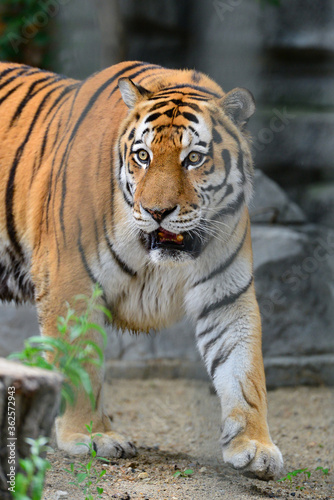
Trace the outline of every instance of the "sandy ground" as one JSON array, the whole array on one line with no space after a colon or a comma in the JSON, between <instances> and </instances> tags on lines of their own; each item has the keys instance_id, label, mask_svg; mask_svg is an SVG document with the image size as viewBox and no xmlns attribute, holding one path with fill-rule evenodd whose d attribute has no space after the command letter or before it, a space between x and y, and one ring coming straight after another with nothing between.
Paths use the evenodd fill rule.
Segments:
<instances>
[{"instance_id":1,"label":"sandy ground","mask_svg":"<svg viewBox=\"0 0 334 500\"><path fill-rule=\"evenodd\" d=\"M310 388L304 387L271 391L268 395L269 405L269 420L272 438L284 454L286 472L307 468L311 473L310 479L301 473L291 482L262 481L245 477L223 464L219 444L220 407L217 397L211 394L207 383L198 381L153 379L144 381L130 380L116 380L114 384L106 386L106 398L109 412L113 419L115 430L129 435L137 446L140 453L133 459L114 460L111 464L97 463L97 471L107 470L103 480L98 481L103 491L101 499L144 500L205 500L226 499L230 500L249 499L255 500L267 498L286 499L298 498L309 499L334 499L334 390L329 388ZM70 484L71 477L64 469L89 459L76 460L56 450L48 455L53 467L46 476L44 500L85 500L84 493ZM183 471L188 468L193 470L191 477L173 477L176 470ZM330 468L328 475L324 475L317 467ZM94 499L99 497L95 492Z\"/></svg>"}]
</instances>

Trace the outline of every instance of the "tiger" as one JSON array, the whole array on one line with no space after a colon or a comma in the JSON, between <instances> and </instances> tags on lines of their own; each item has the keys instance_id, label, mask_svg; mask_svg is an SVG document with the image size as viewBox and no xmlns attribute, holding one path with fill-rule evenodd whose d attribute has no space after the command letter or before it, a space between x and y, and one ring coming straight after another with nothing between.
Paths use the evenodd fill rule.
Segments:
<instances>
[{"instance_id":1,"label":"tiger","mask_svg":"<svg viewBox=\"0 0 334 500\"><path fill-rule=\"evenodd\" d=\"M90 295L95 285L103 291L99 302L111 311L113 328L135 332L157 331L186 316L194 323L196 343L221 404L221 445L223 461L242 472L264 479L277 478L283 467L282 454L271 438L267 421L267 399L261 342L261 321L254 285L250 221L248 209L252 194L253 163L251 153L251 139L246 126L255 109L254 98L248 90L239 87L227 92L205 74L193 69L171 69L138 61L118 63L79 81L52 72L14 63L0 63L0 298L5 301L32 302L36 305L41 335L55 338L57 318L63 315L65 306L78 294ZM92 420L94 448L100 457L131 457L137 453L136 446L126 437L114 431L104 406L103 393L103 369L90 364L89 371L95 398L94 409L81 387L77 390L75 406L67 406L65 413L56 420L57 447L71 455L86 453L85 445L90 439L85 425ZM104 311L96 311L93 319L104 326ZM93 332L90 338L100 345L101 341Z\"/></svg>"}]
</instances>

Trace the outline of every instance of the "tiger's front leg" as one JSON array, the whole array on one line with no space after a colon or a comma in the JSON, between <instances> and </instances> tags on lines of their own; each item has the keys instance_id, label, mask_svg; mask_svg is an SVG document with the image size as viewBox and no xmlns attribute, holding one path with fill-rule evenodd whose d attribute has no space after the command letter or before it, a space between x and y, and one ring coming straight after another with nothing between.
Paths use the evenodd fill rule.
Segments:
<instances>
[{"instance_id":1,"label":"tiger's front leg","mask_svg":"<svg viewBox=\"0 0 334 500\"><path fill-rule=\"evenodd\" d=\"M104 407L103 394L103 388L104 368L87 362L84 368L90 379L95 401L94 408L82 386L76 389L74 405L67 403L65 413L56 419L56 437L58 447L71 455L86 454L88 450L87 446L90 441L90 437L86 425L93 421L93 438L94 448L98 456L122 458L136 455L136 448L129 439L118 433L113 431L110 420ZM43 298L37 300L37 304L42 335L53 337L59 336L56 326L58 316L65 316L64 305L68 296L68 302L73 305L72 298L86 290L85 296L91 296L92 284L76 283L75 290L72 285L58 277L52 281L52 286L41 295ZM88 335L90 340L103 349L101 334L92 330ZM96 311L90 321L104 326L105 319L102 312ZM83 310L77 302L74 307L78 316ZM53 354L47 353L48 362L53 362ZM84 302L81 307L86 307ZM58 289L63 293L57 293Z\"/></svg>"},{"instance_id":2,"label":"tiger's front leg","mask_svg":"<svg viewBox=\"0 0 334 500\"><path fill-rule=\"evenodd\" d=\"M230 250L226 249L225 260L196 281L186 299L188 311L196 320L196 337L198 346L221 402L222 414L222 427L221 442L224 461L237 469L250 472L263 479L270 479L279 476L283 467L283 459L280 451L273 443L270 436L267 421L267 399L262 355L261 322L259 310L255 294L252 270L252 256L249 223L247 223L244 238L241 231L237 237L241 241L236 250L233 242Z\"/></svg>"},{"instance_id":3,"label":"tiger's front leg","mask_svg":"<svg viewBox=\"0 0 334 500\"><path fill-rule=\"evenodd\" d=\"M253 473L258 477L264 479L271 479L279 476L283 466L283 460L280 450L273 443L270 436L267 421L267 402L265 380L261 348L261 326L259 313L252 282L246 291L240 294L240 290L236 292L234 297L229 296L222 300L220 311L215 310L213 305L204 308L199 317L196 333L198 346L221 402L222 414L221 442L224 461L230 464L236 469Z\"/></svg>"}]
</instances>

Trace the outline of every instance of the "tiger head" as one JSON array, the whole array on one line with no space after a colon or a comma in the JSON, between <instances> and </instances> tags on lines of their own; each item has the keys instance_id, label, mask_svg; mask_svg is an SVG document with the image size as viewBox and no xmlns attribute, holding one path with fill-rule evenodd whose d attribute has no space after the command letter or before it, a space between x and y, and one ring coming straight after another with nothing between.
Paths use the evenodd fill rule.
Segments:
<instances>
[{"instance_id":1,"label":"tiger head","mask_svg":"<svg viewBox=\"0 0 334 500\"><path fill-rule=\"evenodd\" d=\"M130 111L122 127L118 142L118 177L125 200L131 210L131 215L141 241L154 262L165 260L184 261L198 257L211 239L223 234L227 223L231 223L231 217L239 216L251 197L252 162L247 135L244 131L245 125L255 109L254 100L249 90L238 88L226 94L219 92L202 87L194 88L191 84L171 85L151 92L127 78L121 78L118 83L124 101Z\"/></svg>"}]
</instances>

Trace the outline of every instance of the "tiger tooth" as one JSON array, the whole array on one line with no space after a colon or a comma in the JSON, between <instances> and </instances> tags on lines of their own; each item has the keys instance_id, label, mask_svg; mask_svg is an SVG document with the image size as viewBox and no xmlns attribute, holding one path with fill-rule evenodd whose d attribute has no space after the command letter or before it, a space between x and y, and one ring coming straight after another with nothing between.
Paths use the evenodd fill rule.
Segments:
<instances>
[{"instance_id":1,"label":"tiger tooth","mask_svg":"<svg viewBox=\"0 0 334 500\"><path fill-rule=\"evenodd\" d=\"M179 240L179 242L183 241L184 238L182 234L178 234L176 238L178 242Z\"/></svg>"}]
</instances>

